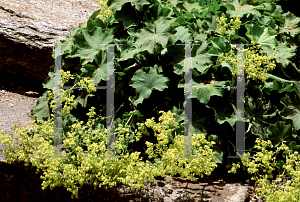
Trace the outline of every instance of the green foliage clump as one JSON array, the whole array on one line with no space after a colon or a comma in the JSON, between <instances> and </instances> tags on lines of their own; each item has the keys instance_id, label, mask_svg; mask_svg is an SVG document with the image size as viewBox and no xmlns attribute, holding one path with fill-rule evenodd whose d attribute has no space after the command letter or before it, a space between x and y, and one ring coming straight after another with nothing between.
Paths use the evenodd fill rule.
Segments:
<instances>
[{"instance_id":1,"label":"green foliage clump","mask_svg":"<svg viewBox=\"0 0 300 202\"><path fill-rule=\"evenodd\" d=\"M201 6L205 7L209 7L210 5L217 4L221 3L223 0L189 0L189 2L198 2Z\"/></svg>"},{"instance_id":2,"label":"green foliage clump","mask_svg":"<svg viewBox=\"0 0 300 202\"><path fill-rule=\"evenodd\" d=\"M146 133L145 126L150 127L159 132L156 136L159 143L154 145L146 141L148 147L147 152L151 158L155 156L154 153L161 155L163 159L156 159L154 164L149 161L143 162L139 156L140 152L136 152L129 153L127 149L130 138L130 134L128 128L119 124L116 130L121 133L116 142L116 154L124 157L123 159L107 158L98 158L106 152L105 146L106 142L105 138L107 131L106 129L93 131L90 126L98 121L98 117L92 120L95 114L93 106L88 114L89 120L86 126L82 126L82 122L73 124L70 130L63 139L63 145L62 156L67 158L47 158L47 156L52 156L54 152L54 142L52 137L54 136L54 119L53 114L51 121L38 121L39 125L34 125L35 119L31 125L36 132L29 131L27 126L25 130L17 129L15 136L18 140L15 144L12 140L12 136L3 133L0 137L0 142L7 145L3 152L7 155L5 162L10 163L14 160L24 161L27 167L30 161L33 166L37 166L37 174L41 169L44 173L40 178L44 180L42 184L42 190L49 186L52 189L57 186L63 186L72 193L72 198L78 198L78 191L85 181L99 187L103 185L115 186L119 183L132 185L132 189L145 187L144 180L149 179L155 180L154 177L169 174L172 176L177 174L195 181L195 174L202 177L204 173L209 176L217 165L211 161L215 158L214 154L210 148L214 142L209 143L205 138L204 134L193 135L193 154L202 158L186 159L176 159L175 156L183 156L184 151L183 136L175 136L174 140L175 144L167 148L168 141L170 134L178 124L175 120L171 112L166 113L161 111L160 123L153 122L153 119L147 120L145 124L138 123L140 132L136 130L134 136L137 142ZM66 90L62 90L64 100L66 104L62 110L63 115L69 113L74 105L73 101L74 95L70 96L70 91ZM64 84L71 77L70 72L65 72L61 69L62 80ZM87 90L91 89L95 86L89 84L88 80L84 79L79 82L82 86L88 84ZM53 95L49 93L49 99L54 99ZM12 149L15 145L19 146L16 150ZM51 106L54 111L53 100Z\"/></svg>"},{"instance_id":3,"label":"green foliage clump","mask_svg":"<svg viewBox=\"0 0 300 202\"><path fill-rule=\"evenodd\" d=\"M107 17L104 21L98 18L99 10L92 15L84 27L78 27L71 31L61 42L68 45L62 46L62 54L55 57L62 57L62 68L70 71L75 76L65 85L72 86L82 79L90 79L95 86L103 86L109 77L115 76L114 105L117 109L115 113L115 125L126 122L132 131L137 128L136 123L143 122L147 119L153 117L158 120L160 111L170 111L176 113L177 121L185 121L182 108L173 109L178 106L184 106L184 91L188 92L187 96L197 105L192 115L192 120L200 120L192 125L193 133L209 133L209 141L218 138L218 145L213 147L218 157L214 163L221 163L226 160L225 155L231 153L236 149L233 142L236 125L236 110L233 106L236 102L235 90L229 90L229 86L236 86L237 82L234 59L233 65L221 63L224 55L236 51L229 45L254 42L261 46L260 53L266 54L268 58L276 58L276 68L271 63L268 68L263 67L268 60L265 55L257 58L252 53L245 56L245 68L247 75L245 82L245 121L249 126L249 135L253 135L247 146L250 150L254 144L254 134L262 134L267 138L276 140L278 135L284 135L286 141L295 141L297 131L299 132L297 101L300 97L297 88L297 82L289 79L300 75L296 67L299 60L291 61L296 51L295 33L300 29L294 25L294 31L285 28L296 18L289 13L284 15L284 19L277 14L282 12L279 7L272 3L255 6L246 5L239 9L238 1L228 2L211 5L205 8L198 3L192 3L187 1L169 2L156 1L131 3L122 0L106 2L111 7L114 14ZM63 114L63 129L66 134L72 123L82 121L86 124L88 110L91 106L95 106L95 111L103 117L106 109L106 99L103 90L99 90L87 93L78 89L74 93L74 99L77 103L68 115ZM47 90L40 98L38 104L32 110L31 115L39 120L48 120L51 116L49 97ZM190 86L185 84L185 63L186 59L191 59L193 94ZM274 137L269 131L278 121L283 127L292 126L289 134L278 134ZM108 66L107 55L108 57L107 44L115 44L114 62L115 66L114 73ZM55 73L52 65L44 87L53 92L55 85ZM144 145L148 138L153 139L153 131L150 135L142 139L143 143L139 145L133 138L130 147L145 153L140 145ZM184 44L191 44L191 56L185 59L185 48ZM228 33L221 29L222 24L232 31ZM248 79L254 77L255 73L263 73L255 80ZM94 128L102 127L104 119ZM284 35L291 37L288 42L284 40ZM253 66L256 60L261 62L260 67L258 63ZM265 71L273 68L272 74ZM183 127L176 129L178 133ZM204 86L208 80L210 84ZM268 106L267 110L261 106ZM281 112L275 112L276 108ZM157 97L163 98L158 101Z\"/></svg>"},{"instance_id":4,"label":"green foliage clump","mask_svg":"<svg viewBox=\"0 0 300 202\"><path fill-rule=\"evenodd\" d=\"M223 2L205 7L196 2L182 1L158 1L154 0L129 2L125 0L109 0L106 5L111 7L113 14L104 20L97 18L100 11L95 11L86 24L71 31L61 43L67 44L61 47L62 53L53 57L62 61L62 75L66 86L83 86L89 89L66 90L62 95L65 106L62 112L63 126L64 155L71 158L67 160L53 160L44 158L53 152L53 130L40 130L35 134L31 132L26 134L36 139L34 143L29 143L24 136L22 146L29 145L24 151L30 151L34 148L40 150L39 154L18 153L24 160L33 158L47 169L45 186L57 186L62 183L76 194L77 185L89 180L97 185L97 181L112 185L116 183L131 183L142 180L147 175L154 176L169 172L174 173L179 172L183 175L193 174L187 168L196 173L209 173L211 168L206 169L201 159L197 159L197 170L191 168L196 164L182 165L185 161L179 158L176 162L167 155L182 155L182 137L184 129L183 125L168 126L172 131L161 131L156 136L156 128L148 124L150 130L146 129L147 119L152 118L158 120L161 111L174 113L175 122L188 121L185 117L184 110L174 106L184 106L184 95L193 100L192 134L206 134L207 142L213 143L212 150L215 158L209 157L215 164L229 162L228 156L236 152L236 126L237 120L236 91L228 88L237 85L234 57L226 58L225 54L234 51L232 44L258 44L260 53L267 56L259 57L253 53L245 55L247 76L245 83L244 121L248 126L245 151L255 152L254 147L256 136L265 141L270 140L275 147L279 147L284 140L292 151L299 150L300 144L299 94L300 84L299 58L294 56L299 55L299 19L290 13L282 13L282 8L274 3L266 3L259 5L240 5L238 0ZM110 76L115 78L114 105L118 109L115 113L115 126L125 126L115 132L117 153L125 158L119 160L97 159L106 152L105 141L104 114L106 110L105 93L99 90L95 91L95 86L103 86ZM39 120L48 121L50 127L54 117L53 101L53 93L55 89L55 77L54 66L51 66L44 88L48 89L39 100L31 114ZM193 88L185 83L186 61L191 61L191 68ZM114 44L114 72L107 60L109 53L107 44ZM280 161L275 165L281 173L284 168L285 163L281 157L275 156ZM275 56L276 68L271 64L265 68L264 63ZM155 161L139 162L139 154L143 155ZM147 165L144 175L136 174L142 165ZM84 154L91 158L89 166L82 166L85 159ZM254 72L263 72L262 77L252 80ZM159 169L152 175L148 173L154 164ZM226 21L231 32L220 29ZM91 120L91 116L100 112L99 119ZM204 151L193 146L193 154ZM231 60L228 65L221 63L224 58ZM148 147L147 152L140 150L144 144ZM194 135L195 141L204 137ZM186 51L190 51L191 55L185 58ZM74 172L82 177L76 179ZM157 139L156 152L153 146ZM183 44L194 44L187 48ZM167 167L173 163L178 167ZM262 62L253 66L256 60ZM85 122L87 128L80 127ZM274 70L269 74L265 70ZM212 154L207 150L206 155ZM179 149L173 145L178 144ZM138 130L144 135L139 135Z\"/></svg>"}]
</instances>

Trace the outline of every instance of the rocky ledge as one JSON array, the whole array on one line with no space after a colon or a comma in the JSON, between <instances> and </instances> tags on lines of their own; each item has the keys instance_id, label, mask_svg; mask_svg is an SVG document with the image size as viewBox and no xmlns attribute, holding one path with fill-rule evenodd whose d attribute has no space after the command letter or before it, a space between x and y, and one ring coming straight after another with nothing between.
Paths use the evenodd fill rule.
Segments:
<instances>
[{"instance_id":1,"label":"rocky ledge","mask_svg":"<svg viewBox=\"0 0 300 202\"><path fill-rule=\"evenodd\" d=\"M0 59L1 61L0 70L6 71L12 74L30 77L38 80L43 81L48 77L48 73L51 65L54 65L54 58L52 58L53 45L64 38L74 28L82 23L86 23L90 16L97 10L101 8L98 2L91 0L0 0Z\"/></svg>"}]
</instances>

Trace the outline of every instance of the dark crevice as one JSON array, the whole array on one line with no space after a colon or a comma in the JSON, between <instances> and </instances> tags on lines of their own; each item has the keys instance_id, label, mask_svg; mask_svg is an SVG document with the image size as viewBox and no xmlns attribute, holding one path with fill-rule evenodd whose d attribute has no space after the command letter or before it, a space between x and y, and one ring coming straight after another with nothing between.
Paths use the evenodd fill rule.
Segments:
<instances>
[{"instance_id":1,"label":"dark crevice","mask_svg":"<svg viewBox=\"0 0 300 202\"><path fill-rule=\"evenodd\" d=\"M42 96L42 95L46 90L45 88L44 90L42 85L44 81L39 80L29 77L22 76L13 74L2 70L0 70L0 90L5 90L11 92L20 94L28 96L27 92L31 91L39 93L31 96L37 97Z\"/></svg>"}]
</instances>

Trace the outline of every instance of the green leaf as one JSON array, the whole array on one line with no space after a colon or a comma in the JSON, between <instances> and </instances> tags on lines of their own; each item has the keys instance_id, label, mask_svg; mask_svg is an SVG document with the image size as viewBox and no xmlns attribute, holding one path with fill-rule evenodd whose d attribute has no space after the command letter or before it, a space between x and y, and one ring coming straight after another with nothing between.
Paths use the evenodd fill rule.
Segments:
<instances>
[{"instance_id":1,"label":"green leaf","mask_svg":"<svg viewBox=\"0 0 300 202\"><path fill-rule=\"evenodd\" d=\"M268 133L273 146L276 147L280 146L283 141L290 142L293 140L292 137L292 126L288 125L285 125L284 122L280 121L277 121L276 124L272 124L268 127L269 131Z\"/></svg>"},{"instance_id":2,"label":"green leaf","mask_svg":"<svg viewBox=\"0 0 300 202\"><path fill-rule=\"evenodd\" d=\"M94 97L95 95L88 93L85 91L81 91L78 96L74 101L75 102L79 103L82 105L80 106L86 107L87 105L87 101L88 97ZM77 109L77 105L73 107L75 108L76 109Z\"/></svg>"},{"instance_id":3,"label":"green leaf","mask_svg":"<svg viewBox=\"0 0 300 202\"><path fill-rule=\"evenodd\" d=\"M300 31L300 18L295 16L294 14L289 11L287 13L283 14L282 15L284 23L283 27L279 27L279 34L281 33L285 33L293 37L295 37Z\"/></svg>"},{"instance_id":4,"label":"green leaf","mask_svg":"<svg viewBox=\"0 0 300 202\"><path fill-rule=\"evenodd\" d=\"M149 1L145 0L134 0L130 1L124 0L108 0L107 2L107 6L110 7L111 7L113 13L115 13L118 9L118 11L122 9L123 5L127 3L131 3L132 6L136 6L135 7L138 11L142 11L143 10L143 6L146 5L150 4Z\"/></svg>"},{"instance_id":5,"label":"green leaf","mask_svg":"<svg viewBox=\"0 0 300 202\"><path fill-rule=\"evenodd\" d=\"M283 42L278 42L278 46L277 46L272 49L267 49L266 52L269 57L274 56L276 57L276 62L281 64L283 67L287 67L291 62L292 64L292 58L297 55L296 54L295 51L296 51L296 47L293 47L289 48L286 42L282 43ZM263 50L264 52L264 49Z\"/></svg>"},{"instance_id":6,"label":"green leaf","mask_svg":"<svg viewBox=\"0 0 300 202\"><path fill-rule=\"evenodd\" d=\"M271 24L272 20L274 23L274 21L271 17L267 16L259 16L261 17L256 17L259 23L260 24L265 26L269 26L267 25Z\"/></svg>"},{"instance_id":7,"label":"green leaf","mask_svg":"<svg viewBox=\"0 0 300 202\"><path fill-rule=\"evenodd\" d=\"M208 54L208 46L206 42L205 42L200 45L193 45L192 48L192 57L189 57L184 58L185 52L184 54L185 48L185 46L179 46L174 48L169 51L171 58L169 58L166 61L167 64L171 64L172 58L173 60L174 68L174 72L179 75L181 75L184 73L185 61L189 59L190 58L192 59L192 69L196 69L200 72L204 72L209 66L213 64L211 60L212 56Z\"/></svg>"},{"instance_id":8,"label":"green leaf","mask_svg":"<svg viewBox=\"0 0 300 202\"><path fill-rule=\"evenodd\" d=\"M179 123L179 122L183 121L187 121L187 116L186 118L184 110L179 107L178 109L176 106L173 106L173 109L170 111L173 113L175 113L175 122Z\"/></svg>"},{"instance_id":9,"label":"green leaf","mask_svg":"<svg viewBox=\"0 0 300 202\"><path fill-rule=\"evenodd\" d=\"M216 37L211 40L212 46L209 50L208 53L214 56L220 56L222 52L223 53L226 53L230 51L231 49L231 47L226 41L222 36L222 38L220 37Z\"/></svg>"},{"instance_id":10,"label":"green leaf","mask_svg":"<svg viewBox=\"0 0 300 202\"><path fill-rule=\"evenodd\" d=\"M120 12L116 12L115 17L116 20L120 22L122 21L125 28L127 29L131 27L138 26L139 24L139 20L134 8L129 5L131 4L126 4Z\"/></svg>"},{"instance_id":11,"label":"green leaf","mask_svg":"<svg viewBox=\"0 0 300 202\"><path fill-rule=\"evenodd\" d=\"M300 85L296 83L298 82L296 81L291 81L283 79L279 77L275 76L271 74L266 73L266 75L270 78L268 79L275 80L276 80L284 84L291 85L293 83L296 85Z\"/></svg>"},{"instance_id":12,"label":"green leaf","mask_svg":"<svg viewBox=\"0 0 300 202\"><path fill-rule=\"evenodd\" d=\"M215 152L216 159L213 160L213 162L218 163L222 163L223 161L224 151L222 147L222 142L221 138L220 138L216 135L211 134L211 135L208 136L208 141L211 142L213 141L217 144L214 144L212 148L214 153L215 151L216 153Z\"/></svg>"},{"instance_id":13,"label":"green leaf","mask_svg":"<svg viewBox=\"0 0 300 202\"><path fill-rule=\"evenodd\" d=\"M192 133L194 134L198 134L205 133L207 132L205 128L207 126L205 125L207 121L207 115L205 115L207 111L210 111L210 109L206 107L205 106L206 110L200 113L193 112L192 119ZM188 123L190 123L189 121Z\"/></svg>"},{"instance_id":14,"label":"green leaf","mask_svg":"<svg viewBox=\"0 0 300 202\"><path fill-rule=\"evenodd\" d=\"M170 36L172 35L171 30L171 23L175 22L175 19L168 20L162 17L157 20L153 22L155 23L145 22L145 23L147 27L139 30L138 29L138 33L136 35L137 40L135 42L136 44L141 45L141 49L144 50L148 50L149 54L153 54L156 43L161 44L163 49L164 48L165 48L169 39Z\"/></svg>"},{"instance_id":15,"label":"green leaf","mask_svg":"<svg viewBox=\"0 0 300 202\"><path fill-rule=\"evenodd\" d=\"M117 62L124 61L134 58L135 55L140 52L140 49L135 46L132 41L125 40L121 40L117 42L119 43L117 44L124 44L119 47L120 51L120 55L119 53L116 53L117 55L116 59L119 61Z\"/></svg>"},{"instance_id":16,"label":"green leaf","mask_svg":"<svg viewBox=\"0 0 300 202\"><path fill-rule=\"evenodd\" d=\"M73 40L75 35L77 34L81 34L82 32L82 30L78 27L77 27L73 29L66 35L66 39L61 40L60 43L65 45L61 45L61 53L60 50L58 55L56 55L57 58L59 55L63 55L66 54L71 53L73 49L72 48L74 47ZM53 50L52 57L55 58L55 50L55 46L53 46Z\"/></svg>"},{"instance_id":17,"label":"green leaf","mask_svg":"<svg viewBox=\"0 0 300 202\"><path fill-rule=\"evenodd\" d=\"M253 7L250 5L244 5L239 9L238 10L239 4L240 3L238 3L234 5L236 10L235 11L233 10L228 10L228 13L231 19L234 16L238 16L238 14L241 18L246 14L250 14L250 13L255 16L261 16L260 12L254 7Z\"/></svg>"},{"instance_id":18,"label":"green leaf","mask_svg":"<svg viewBox=\"0 0 300 202\"><path fill-rule=\"evenodd\" d=\"M88 60L83 62L82 65L84 65L88 63L89 62L93 62L97 53L98 53L100 49L105 50L107 50L107 44L111 43L113 38L113 31L111 30L105 30L103 31L101 27L96 27L96 28L90 31L86 30L82 30L82 35L78 35L78 34L74 36L74 44L76 47L75 51L69 56L72 57L80 57L83 61L86 57Z\"/></svg>"},{"instance_id":19,"label":"green leaf","mask_svg":"<svg viewBox=\"0 0 300 202\"><path fill-rule=\"evenodd\" d=\"M183 5L182 3L183 9L184 7L187 11L188 12L190 13L193 9L201 10L202 8L199 4L198 2L192 3L187 2L189 1L184 1Z\"/></svg>"},{"instance_id":20,"label":"green leaf","mask_svg":"<svg viewBox=\"0 0 300 202\"><path fill-rule=\"evenodd\" d=\"M95 20L101 10L97 10L88 18L94 20Z\"/></svg>"},{"instance_id":21,"label":"green leaf","mask_svg":"<svg viewBox=\"0 0 300 202\"><path fill-rule=\"evenodd\" d=\"M276 165L277 169L278 167L278 172L283 172L284 168L283 170L283 165L285 165L285 164L283 160L279 160L279 161Z\"/></svg>"},{"instance_id":22,"label":"green leaf","mask_svg":"<svg viewBox=\"0 0 300 202\"><path fill-rule=\"evenodd\" d=\"M204 25L203 23L202 27L205 34L212 34L210 33L217 29L216 22L216 20L218 16L212 16L211 13L208 13L205 17L203 21L204 21Z\"/></svg>"},{"instance_id":23,"label":"green leaf","mask_svg":"<svg viewBox=\"0 0 300 202\"><path fill-rule=\"evenodd\" d=\"M232 126L233 130L236 122L237 115L236 112L237 110L235 105L231 104L227 104L225 105L220 105L212 108L215 112L215 119L220 125L226 122L227 122Z\"/></svg>"},{"instance_id":24,"label":"green leaf","mask_svg":"<svg viewBox=\"0 0 300 202\"><path fill-rule=\"evenodd\" d=\"M295 90L293 86L291 85L283 84L277 80L274 80L273 82L273 86L272 90L275 90L279 92L279 93L288 92L293 92Z\"/></svg>"},{"instance_id":25,"label":"green leaf","mask_svg":"<svg viewBox=\"0 0 300 202\"><path fill-rule=\"evenodd\" d=\"M192 49L192 68L196 68L199 72L203 72L211 65L213 65L212 58L212 56L208 54L208 45L205 40L201 45L194 45ZM198 63L195 62L199 61L198 62ZM181 62L180 64L182 64ZM197 54L194 54L195 53Z\"/></svg>"},{"instance_id":26,"label":"green leaf","mask_svg":"<svg viewBox=\"0 0 300 202\"><path fill-rule=\"evenodd\" d=\"M246 35L250 40L250 41L254 41L257 44L261 45L262 50L265 52L273 50L277 45L277 41L275 38L277 34L277 32L273 30L269 30L263 26L260 26L256 24L246 24L245 26L247 30Z\"/></svg>"},{"instance_id":27,"label":"green leaf","mask_svg":"<svg viewBox=\"0 0 300 202\"><path fill-rule=\"evenodd\" d=\"M218 89L208 88L210 87L221 86L225 85L226 82L222 81L215 81L215 83L213 84L207 84L194 82L192 79L193 92L191 92L191 86L189 85L185 86L185 84L178 84L178 88L186 88L186 92L187 98L193 98L197 98L198 101L204 104L207 104L212 96L217 95L215 96L220 96L222 97L224 93L224 89ZM192 97L191 96L192 93Z\"/></svg>"},{"instance_id":28,"label":"green leaf","mask_svg":"<svg viewBox=\"0 0 300 202\"><path fill-rule=\"evenodd\" d=\"M176 7L179 1L177 0L169 0L169 2L174 6L172 7Z\"/></svg>"},{"instance_id":29,"label":"green leaf","mask_svg":"<svg viewBox=\"0 0 300 202\"><path fill-rule=\"evenodd\" d=\"M38 120L42 120L44 119L45 121L49 120L50 109L48 103L47 96L47 92L43 93L43 96L40 97L36 105L36 106L33 107L30 114L28 112L28 115L33 117L37 117Z\"/></svg>"},{"instance_id":30,"label":"green leaf","mask_svg":"<svg viewBox=\"0 0 300 202\"><path fill-rule=\"evenodd\" d=\"M173 45L180 40L182 44L186 43L190 43L192 41L191 38L191 34L189 33L189 29L182 26L180 26L174 29L177 31L174 35L171 36L169 40Z\"/></svg>"},{"instance_id":31,"label":"green leaf","mask_svg":"<svg viewBox=\"0 0 300 202\"><path fill-rule=\"evenodd\" d=\"M140 103L142 103L144 99L146 99L150 97L152 90L156 89L160 91L162 91L169 86L165 83L170 80L162 75L157 74L157 70L153 69L150 69L148 73L146 73L141 69L137 71L136 72L132 79L132 84L128 85L136 89L136 92L139 93L139 98L133 102L136 106Z\"/></svg>"},{"instance_id":32,"label":"green leaf","mask_svg":"<svg viewBox=\"0 0 300 202\"><path fill-rule=\"evenodd\" d=\"M251 130L252 134L259 134L261 139L265 140L268 139L267 133L268 129L266 128L268 125L272 120L273 119L279 115L279 110L276 108L272 107L271 102L269 101L265 101L261 98L260 97L257 101L251 97L249 97L246 102L244 108L245 112L244 116L246 122L251 122L252 125Z\"/></svg>"},{"instance_id":33,"label":"green leaf","mask_svg":"<svg viewBox=\"0 0 300 202\"><path fill-rule=\"evenodd\" d=\"M300 145L297 145L295 141L292 141L289 145L289 149L295 151L300 149Z\"/></svg>"},{"instance_id":34,"label":"green leaf","mask_svg":"<svg viewBox=\"0 0 300 202\"><path fill-rule=\"evenodd\" d=\"M89 77L94 81L90 83L97 86L101 81L101 80L106 81L107 81L107 77L110 78L114 73L114 69L110 68L109 69L106 60L107 62L107 56L105 51L100 50L95 57L96 66L89 64L84 65L81 69L83 78L84 77Z\"/></svg>"},{"instance_id":35,"label":"green leaf","mask_svg":"<svg viewBox=\"0 0 300 202\"><path fill-rule=\"evenodd\" d=\"M189 28L189 30L192 34L192 36L195 42L196 41L204 41L202 42L206 41L207 35L207 34L202 33L202 26L204 22L198 19L197 18L196 23L192 23L188 24Z\"/></svg>"},{"instance_id":36,"label":"green leaf","mask_svg":"<svg viewBox=\"0 0 300 202\"><path fill-rule=\"evenodd\" d=\"M285 106L281 113L280 112L281 116L282 116L287 119L291 119L292 120L294 124L294 128L297 130L299 130L300 128L300 101L299 99L291 100L292 99L288 96L287 96L283 98L282 98L280 102Z\"/></svg>"}]
</instances>

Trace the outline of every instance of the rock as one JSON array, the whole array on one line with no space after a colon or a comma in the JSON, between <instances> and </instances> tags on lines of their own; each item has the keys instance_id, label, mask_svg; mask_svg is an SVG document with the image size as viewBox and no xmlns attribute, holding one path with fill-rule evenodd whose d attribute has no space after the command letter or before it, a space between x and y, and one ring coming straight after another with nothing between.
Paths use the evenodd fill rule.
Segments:
<instances>
[{"instance_id":1,"label":"rock","mask_svg":"<svg viewBox=\"0 0 300 202\"><path fill-rule=\"evenodd\" d=\"M12 74L26 76L24 77L34 78L43 82L48 77L48 73L51 65L54 65L54 60L52 54L54 44L60 40L65 39L66 34L81 23L86 23L90 16L100 7L99 3L93 0L0 0L0 58L1 62L0 66L0 70L6 71Z\"/></svg>"},{"instance_id":2,"label":"rock","mask_svg":"<svg viewBox=\"0 0 300 202\"><path fill-rule=\"evenodd\" d=\"M146 181L147 187L142 189L135 194L143 198L148 199L154 199L157 201L171 202L174 201L205 201L232 202L230 201L239 202L245 202L249 195L249 192L254 189L249 185L244 185L243 183L224 180L209 180L201 179L196 182L194 182L186 178L176 177L170 177L169 175L165 175L165 177L160 179ZM119 192L125 192L126 194L130 193L130 188L124 185L123 186L127 192L123 191L123 189L118 188Z\"/></svg>"}]
</instances>

